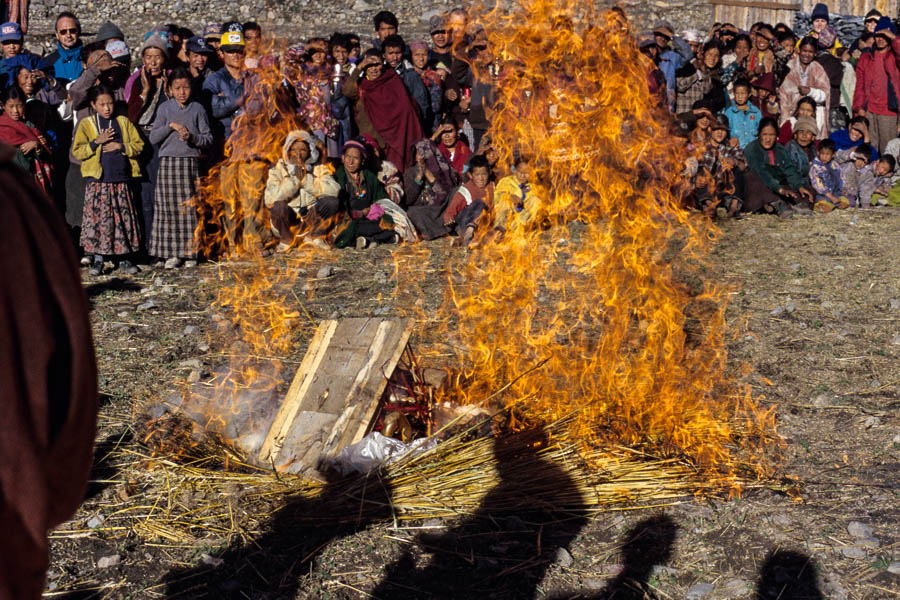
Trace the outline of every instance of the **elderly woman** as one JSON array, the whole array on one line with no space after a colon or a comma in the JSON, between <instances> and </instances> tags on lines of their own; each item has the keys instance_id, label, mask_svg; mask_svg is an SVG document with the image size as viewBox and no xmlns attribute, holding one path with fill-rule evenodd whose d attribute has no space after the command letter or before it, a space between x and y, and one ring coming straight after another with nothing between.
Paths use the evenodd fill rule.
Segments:
<instances>
[{"instance_id":1,"label":"elderly woman","mask_svg":"<svg viewBox=\"0 0 900 600\"><path fill-rule=\"evenodd\" d=\"M830 106L830 93L831 85L827 74L822 66L815 60L817 52L817 40L811 37L805 37L799 44L797 55L790 59L788 65L790 69L780 88L779 99L782 112L782 123L795 113L799 101L803 98L809 96L816 104L815 118L819 127L818 139L822 139L828 136L828 117Z\"/></svg>"},{"instance_id":2,"label":"elderly woman","mask_svg":"<svg viewBox=\"0 0 900 600\"><path fill-rule=\"evenodd\" d=\"M388 195L374 172L364 168L367 148L360 142L352 140L344 144L342 151L342 164L335 170L334 177L339 187L338 196L341 208L345 211L349 219L335 237L334 246L341 248L354 245L359 249L375 246L379 243L397 243L400 237L392 228L393 222L384 214L384 209L376 204L377 200L387 199Z\"/></svg>"},{"instance_id":3,"label":"elderly woman","mask_svg":"<svg viewBox=\"0 0 900 600\"><path fill-rule=\"evenodd\" d=\"M371 49L366 51L356 70L352 73L343 86L342 94L353 102L356 121L360 133L372 136L385 151L386 158L403 171L412 164L414 158L411 149L414 143L423 137L417 113L402 81L393 69L385 69L379 50Z\"/></svg>"},{"instance_id":4,"label":"elderly woman","mask_svg":"<svg viewBox=\"0 0 900 600\"><path fill-rule=\"evenodd\" d=\"M775 119L763 118L760 125L757 139L749 143L743 150L750 170L756 177L747 177L745 184L744 208L745 212L755 212L761 210L768 212L775 212L780 216L791 216L794 211L809 214L812 210L811 205L813 198L808 186L808 179L798 171L785 148L777 143L778 127ZM787 203L793 203L793 209Z\"/></svg>"}]
</instances>

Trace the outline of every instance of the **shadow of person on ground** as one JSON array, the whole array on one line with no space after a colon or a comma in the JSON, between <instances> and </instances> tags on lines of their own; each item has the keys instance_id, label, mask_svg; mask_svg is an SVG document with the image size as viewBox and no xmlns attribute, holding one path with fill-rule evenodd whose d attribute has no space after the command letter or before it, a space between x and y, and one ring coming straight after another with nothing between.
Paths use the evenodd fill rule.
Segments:
<instances>
[{"instance_id":1,"label":"shadow of person on ground","mask_svg":"<svg viewBox=\"0 0 900 600\"><path fill-rule=\"evenodd\" d=\"M642 520L628 531L622 543L622 571L596 595L578 595L579 599L586 597L596 600L649 600L658 598L649 583L654 567L664 565L671 559L677 534L677 525L669 516L662 514ZM558 598L567 598L572 596L562 596Z\"/></svg>"},{"instance_id":2,"label":"shadow of person on ground","mask_svg":"<svg viewBox=\"0 0 900 600\"><path fill-rule=\"evenodd\" d=\"M372 524L391 518L390 490L374 473L369 477L343 478L332 474L321 494L313 499L297 497L277 510L265 526L263 534L244 543L234 544L212 560L215 564L172 570L164 576L166 600L208 598L217 600L279 598L296 598L303 577L324 547L332 541L352 534Z\"/></svg>"},{"instance_id":3,"label":"shadow of person on ground","mask_svg":"<svg viewBox=\"0 0 900 600\"><path fill-rule=\"evenodd\" d=\"M115 464L113 454L120 446L126 445L133 440L130 430L114 432L95 445L92 466L87 488L84 499L88 500L98 495L108 486L110 481L118 474L120 467Z\"/></svg>"},{"instance_id":4,"label":"shadow of person on ground","mask_svg":"<svg viewBox=\"0 0 900 600\"><path fill-rule=\"evenodd\" d=\"M500 597L522 599L535 598L548 568L555 563L568 565L572 559L566 548L588 522L588 509L578 487L567 473L556 464L540 456L539 450L546 444L543 432L533 430L495 440L494 455L500 481L484 498L475 513L442 534L422 534L402 557L387 569L386 575L370 595L381 600L403 599ZM423 566L417 565L416 550L431 557ZM532 495L538 490L554 490L553 498Z\"/></svg>"},{"instance_id":5,"label":"shadow of person on ground","mask_svg":"<svg viewBox=\"0 0 900 600\"><path fill-rule=\"evenodd\" d=\"M823 596L818 586L815 561L810 557L800 552L784 550L776 550L769 553L760 570L760 579L757 587L756 600L823 600Z\"/></svg>"},{"instance_id":6,"label":"shadow of person on ground","mask_svg":"<svg viewBox=\"0 0 900 600\"><path fill-rule=\"evenodd\" d=\"M89 308L93 310L95 298L107 292L137 292L143 289L141 285L130 279L126 279L119 277L112 277L110 279L85 286L85 293L88 299Z\"/></svg>"}]
</instances>

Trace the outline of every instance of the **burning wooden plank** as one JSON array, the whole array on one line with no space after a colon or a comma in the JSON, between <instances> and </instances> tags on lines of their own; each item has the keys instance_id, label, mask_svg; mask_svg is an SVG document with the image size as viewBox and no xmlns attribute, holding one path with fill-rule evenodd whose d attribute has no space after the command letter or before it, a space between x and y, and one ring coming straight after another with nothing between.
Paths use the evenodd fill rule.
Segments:
<instances>
[{"instance_id":1,"label":"burning wooden plank","mask_svg":"<svg viewBox=\"0 0 900 600\"><path fill-rule=\"evenodd\" d=\"M408 342L413 321L405 319L350 318L338 321L330 320L321 322L259 452L259 462L272 465L280 471L313 476L324 460L334 457L343 448L362 439L373 427L383 392Z\"/></svg>"}]
</instances>

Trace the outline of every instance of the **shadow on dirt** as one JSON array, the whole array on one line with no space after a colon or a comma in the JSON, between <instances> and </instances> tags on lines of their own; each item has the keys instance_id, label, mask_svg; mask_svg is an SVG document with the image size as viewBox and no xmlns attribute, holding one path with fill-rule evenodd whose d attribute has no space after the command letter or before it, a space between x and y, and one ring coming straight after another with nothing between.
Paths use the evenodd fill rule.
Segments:
<instances>
[{"instance_id":1,"label":"shadow on dirt","mask_svg":"<svg viewBox=\"0 0 900 600\"><path fill-rule=\"evenodd\" d=\"M770 552L760 570L760 577L755 600L823 600L823 596L818 586L816 573L818 569L814 560L810 557L800 552L780 550Z\"/></svg>"}]
</instances>

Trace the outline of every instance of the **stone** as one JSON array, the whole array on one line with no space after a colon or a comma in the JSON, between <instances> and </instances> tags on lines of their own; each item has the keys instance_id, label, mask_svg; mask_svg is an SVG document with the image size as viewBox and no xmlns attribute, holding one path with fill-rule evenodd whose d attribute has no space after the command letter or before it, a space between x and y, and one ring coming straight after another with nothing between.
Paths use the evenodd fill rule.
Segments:
<instances>
[{"instance_id":1,"label":"stone","mask_svg":"<svg viewBox=\"0 0 900 600\"><path fill-rule=\"evenodd\" d=\"M843 587L837 574L832 572L830 572L823 575L823 590L825 597L829 598L829 600L849 600L849 595L845 588Z\"/></svg>"},{"instance_id":2,"label":"stone","mask_svg":"<svg viewBox=\"0 0 900 600\"><path fill-rule=\"evenodd\" d=\"M219 567L224 564L224 560L220 558L214 557L205 553L201 555L201 562L204 564L209 565L213 567Z\"/></svg>"},{"instance_id":3,"label":"stone","mask_svg":"<svg viewBox=\"0 0 900 600\"><path fill-rule=\"evenodd\" d=\"M797 271L801 268L801 264L799 263L791 263L793 264L789 265L789 270L793 272L793 271Z\"/></svg>"},{"instance_id":4,"label":"stone","mask_svg":"<svg viewBox=\"0 0 900 600\"><path fill-rule=\"evenodd\" d=\"M202 365L201 361L195 358L193 359L189 359L181 361L178 366L184 368L201 369Z\"/></svg>"},{"instance_id":5,"label":"stone","mask_svg":"<svg viewBox=\"0 0 900 600\"><path fill-rule=\"evenodd\" d=\"M324 279L330 277L334 274L334 267L330 265L327 265L320 268L317 272L316 278L320 279Z\"/></svg>"},{"instance_id":6,"label":"stone","mask_svg":"<svg viewBox=\"0 0 900 600\"><path fill-rule=\"evenodd\" d=\"M872 527L864 523L857 521L852 521L848 524L847 529L848 533L855 538L862 539L872 537L874 531Z\"/></svg>"},{"instance_id":7,"label":"stone","mask_svg":"<svg viewBox=\"0 0 900 600\"><path fill-rule=\"evenodd\" d=\"M210 348L210 346L206 343L200 343L197 348L201 352L208 352Z\"/></svg>"},{"instance_id":8,"label":"stone","mask_svg":"<svg viewBox=\"0 0 900 600\"><path fill-rule=\"evenodd\" d=\"M130 315L128 314L130 313L124 311L117 313L117 315L120 318L126 318Z\"/></svg>"},{"instance_id":9,"label":"stone","mask_svg":"<svg viewBox=\"0 0 900 600\"><path fill-rule=\"evenodd\" d=\"M574 564L574 560L571 554L564 548L559 548L555 556L555 564L556 564L564 568L569 568Z\"/></svg>"},{"instance_id":10,"label":"stone","mask_svg":"<svg viewBox=\"0 0 900 600\"><path fill-rule=\"evenodd\" d=\"M676 568L663 565L654 565L651 571L651 575L658 577L662 576L677 577L681 574L681 570Z\"/></svg>"},{"instance_id":11,"label":"stone","mask_svg":"<svg viewBox=\"0 0 900 600\"><path fill-rule=\"evenodd\" d=\"M729 598L741 596L752 589L752 585L749 581L739 578L729 580L722 586L722 590L725 594L725 597L729 597Z\"/></svg>"},{"instance_id":12,"label":"stone","mask_svg":"<svg viewBox=\"0 0 900 600\"><path fill-rule=\"evenodd\" d=\"M605 586L605 581L601 579L595 578L587 578L582 581L582 587L589 590L595 591L603 589Z\"/></svg>"},{"instance_id":13,"label":"stone","mask_svg":"<svg viewBox=\"0 0 900 600\"><path fill-rule=\"evenodd\" d=\"M201 379L201 371L197 369L192 369L188 375L186 379L188 383L198 383Z\"/></svg>"},{"instance_id":14,"label":"stone","mask_svg":"<svg viewBox=\"0 0 900 600\"><path fill-rule=\"evenodd\" d=\"M199 333L200 331L199 327L192 325L187 325L184 330L184 335L195 335Z\"/></svg>"},{"instance_id":15,"label":"stone","mask_svg":"<svg viewBox=\"0 0 900 600\"><path fill-rule=\"evenodd\" d=\"M881 419L876 416L868 416L863 420L863 425L866 429L870 429L874 427L877 427L881 425Z\"/></svg>"},{"instance_id":16,"label":"stone","mask_svg":"<svg viewBox=\"0 0 900 600\"><path fill-rule=\"evenodd\" d=\"M686 600L699 600L712 592L714 588L713 584L707 583L699 583L690 587L687 591L685 595Z\"/></svg>"},{"instance_id":17,"label":"stone","mask_svg":"<svg viewBox=\"0 0 900 600\"><path fill-rule=\"evenodd\" d=\"M97 563L98 568L105 569L119 564L121 560L121 555L115 554L113 555L105 556L100 558Z\"/></svg>"},{"instance_id":18,"label":"stone","mask_svg":"<svg viewBox=\"0 0 900 600\"><path fill-rule=\"evenodd\" d=\"M900 333L896 333L892 336L891 340L891 344L894 345L900 345Z\"/></svg>"},{"instance_id":19,"label":"stone","mask_svg":"<svg viewBox=\"0 0 900 600\"><path fill-rule=\"evenodd\" d=\"M867 552L862 548L858 546L845 546L840 549L841 554L847 558L856 559L862 559L866 558Z\"/></svg>"},{"instance_id":20,"label":"stone","mask_svg":"<svg viewBox=\"0 0 900 600\"><path fill-rule=\"evenodd\" d=\"M895 298L891 298L890 300L889 298L888 305L890 310L900 310L900 299Z\"/></svg>"},{"instance_id":21,"label":"stone","mask_svg":"<svg viewBox=\"0 0 900 600\"><path fill-rule=\"evenodd\" d=\"M157 306L155 302L151 299L142 304L138 305L136 310L139 311L143 311L151 309L156 307Z\"/></svg>"},{"instance_id":22,"label":"stone","mask_svg":"<svg viewBox=\"0 0 900 600\"><path fill-rule=\"evenodd\" d=\"M88 528L92 529L96 529L100 527L103 523L105 519L102 515L97 515L92 517L88 520L86 524Z\"/></svg>"},{"instance_id":23,"label":"stone","mask_svg":"<svg viewBox=\"0 0 900 600\"><path fill-rule=\"evenodd\" d=\"M785 312L785 308L781 306L778 306L770 312L770 316L777 317L782 316Z\"/></svg>"},{"instance_id":24,"label":"stone","mask_svg":"<svg viewBox=\"0 0 900 600\"><path fill-rule=\"evenodd\" d=\"M889 564L886 570L890 573L898 575L900 575L900 561L896 561Z\"/></svg>"},{"instance_id":25,"label":"stone","mask_svg":"<svg viewBox=\"0 0 900 600\"><path fill-rule=\"evenodd\" d=\"M796 310L797 306L795 302L790 300L784 305L784 309L787 313L791 314Z\"/></svg>"}]
</instances>

